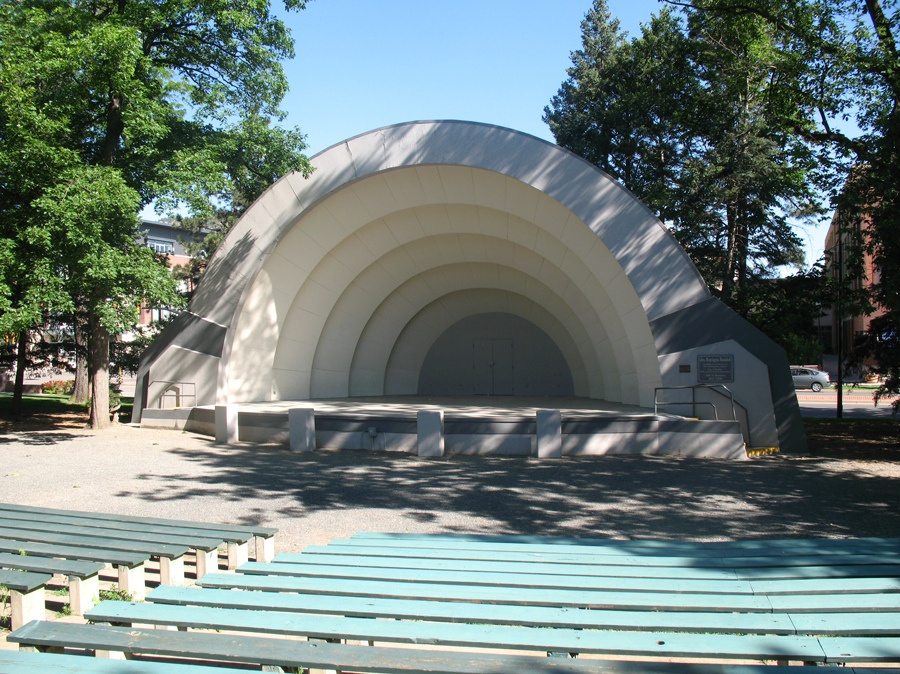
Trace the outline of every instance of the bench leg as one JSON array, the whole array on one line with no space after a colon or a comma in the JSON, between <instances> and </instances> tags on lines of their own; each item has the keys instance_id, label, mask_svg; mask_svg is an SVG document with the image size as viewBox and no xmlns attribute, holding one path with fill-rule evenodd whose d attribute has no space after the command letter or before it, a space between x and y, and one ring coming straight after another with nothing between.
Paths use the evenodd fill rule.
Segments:
<instances>
[{"instance_id":1,"label":"bench leg","mask_svg":"<svg viewBox=\"0 0 900 674\"><path fill-rule=\"evenodd\" d=\"M275 535L268 537L255 537L255 561L260 562L271 562L275 554Z\"/></svg>"},{"instance_id":2,"label":"bench leg","mask_svg":"<svg viewBox=\"0 0 900 674\"><path fill-rule=\"evenodd\" d=\"M227 544L228 570L234 570L248 561L249 557L249 541L242 542L244 543L230 542Z\"/></svg>"},{"instance_id":3,"label":"bench leg","mask_svg":"<svg viewBox=\"0 0 900 674\"><path fill-rule=\"evenodd\" d=\"M123 660L127 659L125 653L121 651L114 651L98 649L95 652L95 657L113 660Z\"/></svg>"},{"instance_id":4,"label":"bench leg","mask_svg":"<svg viewBox=\"0 0 900 674\"><path fill-rule=\"evenodd\" d=\"M131 567L124 565L118 565L118 584L120 589L130 594L135 601L142 601L145 597L145 563Z\"/></svg>"},{"instance_id":5,"label":"bench leg","mask_svg":"<svg viewBox=\"0 0 900 674\"><path fill-rule=\"evenodd\" d=\"M184 568L184 555L173 558L160 557L159 561L160 575L160 583L167 585L184 585L185 581Z\"/></svg>"},{"instance_id":6,"label":"bench leg","mask_svg":"<svg viewBox=\"0 0 900 674\"><path fill-rule=\"evenodd\" d=\"M9 590L11 606L11 627L14 630L33 620L43 620L45 617L45 595L44 586L35 589L30 592L24 593L14 590Z\"/></svg>"},{"instance_id":7,"label":"bench leg","mask_svg":"<svg viewBox=\"0 0 900 674\"><path fill-rule=\"evenodd\" d=\"M199 580L209 572L213 572L218 570L218 551L215 549L208 551L198 550L195 551L196 555L196 579Z\"/></svg>"},{"instance_id":8,"label":"bench leg","mask_svg":"<svg viewBox=\"0 0 900 674\"><path fill-rule=\"evenodd\" d=\"M99 599L99 576L97 574L83 578L69 577L69 586L70 608L73 615L81 616L95 604Z\"/></svg>"}]
</instances>

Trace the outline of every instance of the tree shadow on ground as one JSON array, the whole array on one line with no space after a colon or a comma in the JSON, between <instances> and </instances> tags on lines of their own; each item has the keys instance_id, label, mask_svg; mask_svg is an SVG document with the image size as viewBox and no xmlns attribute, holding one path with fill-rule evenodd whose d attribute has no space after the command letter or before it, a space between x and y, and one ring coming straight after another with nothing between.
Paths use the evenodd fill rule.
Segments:
<instances>
[{"instance_id":1,"label":"tree shadow on ground","mask_svg":"<svg viewBox=\"0 0 900 674\"><path fill-rule=\"evenodd\" d=\"M745 462L642 457L596 457L541 461L521 458L456 456L428 461L404 454L348 451L299 454L271 447L243 446L223 448L210 444L208 450L172 450L199 467L187 475L143 475L164 486L148 493L119 493L156 502L215 495L224 500L258 499L272 506L247 511L246 522L265 523L284 518L299 518L319 512L359 509L399 509L415 523L433 524L448 512L466 515L461 521L479 522L492 532L547 535L694 538L897 536L900 532L900 467L881 475L877 464L854 468L834 459L797 456L777 456ZM433 530L462 531L462 525L436 525Z\"/></svg>"}]
</instances>

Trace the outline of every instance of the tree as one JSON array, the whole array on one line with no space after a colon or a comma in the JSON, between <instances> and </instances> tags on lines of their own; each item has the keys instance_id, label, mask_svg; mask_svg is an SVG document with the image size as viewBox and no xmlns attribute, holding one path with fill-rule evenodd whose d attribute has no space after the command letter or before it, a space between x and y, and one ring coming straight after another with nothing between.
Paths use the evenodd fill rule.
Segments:
<instances>
[{"instance_id":1,"label":"tree","mask_svg":"<svg viewBox=\"0 0 900 674\"><path fill-rule=\"evenodd\" d=\"M703 0L699 2L668 1L694 12L732 22L749 16L763 22L776 37L785 58L794 66L788 77L794 92L793 104L778 111L781 122L788 125L795 135L816 152L820 167L817 184L831 196L832 205L851 226L864 226L866 246L880 273L872 280L872 301L885 309L885 315L874 322L864 345L877 359L885 380L876 397L900 395L900 349L897 345L897 328L900 324L900 66L897 38L900 27L900 9L896 0L793 0L776 4L763 0ZM894 402L895 410L900 406L900 398Z\"/></svg>"},{"instance_id":2,"label":"tree","mask_svg":"<svg viewBox=\"0 0 900 674\"><path fill-rule=\"evenodd\" d=\"M278 167L309 171L299 132L274 128L287 84L279 61L292 55L293 46L284 23L272 15L268 0L160 3L149 0L28 0L0 5L0 185L0 254L40 273L24 275L11 264L3 267L0 307L7 325L19 330L34 325L42 311L65 310L82 317L92 379L92 425L100 428L109 422L106 404L110 334L122 328L142 299L170 300L175 286L160 275L161 262L136 245L139 207L156 200L164 206L182 205L197 217L214 213L213 199L254 198L271 174L256 174L260 162L274 154ZM286 0L287 9L301 9L301 0ZM252 148L239 145L243 138L255 141Z\"/></svg>"},{"instance_id":3,"label":"tree","mask_svg":"<svg viewBox=\"0 0 900 674\"><path fill-rule=\"evenodd\" d=\"M668 8L655 15L638 38L626 40L609 14L605 0L596 0L582 25L583 48L573 53L567 79L544 113L557 141L605 169L646 202L668 224L706 278L712 290L744 315L751 314L749 287L758 280L770 278L777 267L802 261L801 243L788 224L788 216L814 210L809 173L814 163L804 144L797 143L775 113L792 94L772 72L780 67L778 51L764 22L752 16L732 23L699 13L687 13L684 20Z\"/></svg>"}]
</instances>

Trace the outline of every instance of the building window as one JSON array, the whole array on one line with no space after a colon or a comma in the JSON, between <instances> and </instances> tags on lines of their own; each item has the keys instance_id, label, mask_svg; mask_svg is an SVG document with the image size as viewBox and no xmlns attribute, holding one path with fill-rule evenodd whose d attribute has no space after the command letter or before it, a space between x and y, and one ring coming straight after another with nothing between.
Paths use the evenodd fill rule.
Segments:
<instances>
[{"instance_id":1,"label":"building window","mask_svg":"<svg viewBox=\"0 0 900 674\"><path fill-rule=\"evenodd\" d=\"M156 252L162 254L170 254L174 253L174 241L161 239L149 238L147 240L147 246Z\"/></svg>"}]
</instances>

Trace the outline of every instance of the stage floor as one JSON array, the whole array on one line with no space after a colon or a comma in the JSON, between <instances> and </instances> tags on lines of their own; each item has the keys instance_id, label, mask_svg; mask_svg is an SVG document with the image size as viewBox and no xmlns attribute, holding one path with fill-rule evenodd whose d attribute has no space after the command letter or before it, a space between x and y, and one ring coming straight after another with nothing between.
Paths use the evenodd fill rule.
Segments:
<instances>
[{"instance_id":1,"label":"stage floor","mask_svg":"<svg viewBox=\"0 0 900 674\"><path fill-rule=\"evenodd\" d=\"M414 396L373 396L368 397L298 400L287 400L236 404L240 411L256 413L279 413L286 414L288 409L296 407L313 407L317 415L350 416L360 418L383 418L414 419L418 410L443 410L445 416L460 418L517 420L534 418L537 411L543 409L560 410L563 417L571 419L606 418L636 418L653 417L680 418L669 414L654 414L652 409L589 398L564 397Z\"/></svg>"}]
</instances>

